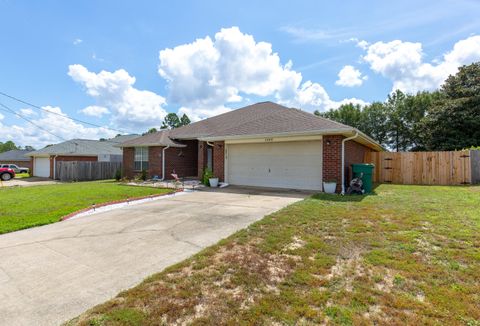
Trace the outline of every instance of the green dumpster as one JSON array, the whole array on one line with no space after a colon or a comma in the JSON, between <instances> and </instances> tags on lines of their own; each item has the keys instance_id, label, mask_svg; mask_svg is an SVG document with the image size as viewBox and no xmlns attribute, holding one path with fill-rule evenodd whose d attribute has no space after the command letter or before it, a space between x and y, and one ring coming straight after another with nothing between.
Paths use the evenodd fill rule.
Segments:
<instances>
[{"instance_id":1,"label":"green dumpster","mask_svg":"<svg viewBox=\"0 0 480 326\"><path fill-rule=\"evenodd\" d=\"M365 191L365 193L370 193L372 192L373 184L373 175L374 165L372 164L352 164L352 170L353 178L355 178L360 177L363 172L363 174L361 178L363 182L363 187Z\"/></svg>"}]
</instances>

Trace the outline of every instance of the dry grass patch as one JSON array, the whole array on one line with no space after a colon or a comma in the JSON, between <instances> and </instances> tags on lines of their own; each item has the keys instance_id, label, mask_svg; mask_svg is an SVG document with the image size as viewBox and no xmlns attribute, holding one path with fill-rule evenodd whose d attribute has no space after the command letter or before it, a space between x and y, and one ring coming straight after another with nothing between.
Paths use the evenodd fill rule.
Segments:
<instances>
[{"instance_id":1,"label":"dry grass patch","mask_svg":"<svg viewBox=\"0 0 480 326\"><path fill-rule=\"evenodd\" d=\"M149 278L137 287L122 293L118 297L83 314L69 323L84 325L262 325L310 325L314 324L369 325L373 324L410 325L480 325L480 200L477 187L432 187L384 185L376 188L376 195L351 197L317 195L275 213L185 261Z\"/></svg>"}]
</instances>

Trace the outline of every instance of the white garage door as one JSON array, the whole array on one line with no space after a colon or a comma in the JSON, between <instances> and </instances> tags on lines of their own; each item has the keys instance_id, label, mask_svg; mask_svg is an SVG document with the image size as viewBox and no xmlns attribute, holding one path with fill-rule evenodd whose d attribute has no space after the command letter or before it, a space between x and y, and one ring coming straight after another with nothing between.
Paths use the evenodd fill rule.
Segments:
<instances>
[{"instance_id":1,"label":"white garage door","mask_svg":"<svg viewBox=\"0 0 480 326\"><path fill-rule=\"evenodd\" d=\"M33 170L34 176L43 177L50 177L50 159L48 158L44 158L36 157L34 160L34 168Z\"/></svg>"},{"instance_id":2,"label":"white garage door","mask_svg":"<svg viewBox=\"0 0 480 326\"><path fill-rule=\"evenodd\" d=\"M227 148L227 180L230 184L237 185L256 186L314 190L322 190L322 145L321 141L294 141L292 142L264 143L246 144L229 144Z\"/></svg>"}]
</instances>

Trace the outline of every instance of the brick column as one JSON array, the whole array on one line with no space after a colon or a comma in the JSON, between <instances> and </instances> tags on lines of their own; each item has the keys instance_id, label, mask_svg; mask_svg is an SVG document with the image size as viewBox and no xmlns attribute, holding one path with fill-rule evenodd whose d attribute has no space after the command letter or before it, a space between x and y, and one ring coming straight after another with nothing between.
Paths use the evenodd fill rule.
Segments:
<instances>
[{"instance_id":1,"label":"brick column","mask_svg":"<svg viewBox=\"0 0 480 326\"><path fill-rule=\"evenodd\" d=\"M132 147L125 147L127 148L123 148L123 167L122 176L130 179L133 178L134 174L133 170L134 168L134 148Z\"/></svg>"},{"instance_id":2,"label":"brick column","mask_svg":"<svg viewBox=\"0 0 480 326\"><path fill-rule=\"evenodd\" d=\"M224 154L225 146L224 141L217 141L219 142L214 142L213 155L213 173L216 178L217 176L222 183L224 180Z\"/></svg>"},{"instance_id":3,"label":"brick column","mask_svg":"<svg viewBox=\"0 0 480 326\"><path fill-rule=\"evenodd\" d=\"M332 180L336 180L337 184L336 192L341 192L341 142L344 137L339 135L334 135L330 136L323 136L323 181Z\"/></svg>"},{"instance_id":4,"label":"brick column","mask_svg":"<svg viewBox=\"0 0 480 326\"><path fill-rule=\"evenodd\" d=\"M149 177L154 177L152 176L157 175L160 179L162 176L162 153L163 147L159 146L150 146L152 147L148 147L148 157L149 167L147 171Z\"/></svg>"},{"instance_id":5,"label":"brick column","mask_svg":"<svg viewBox=\"0 0 480 326\"><path fill-rule=\"evenodd\" d=\"M202 141L199 141L198 144L198 158L197 162L198 170L197 168L198 177L201 178L203 174L204 169L206 165L206 146L207 146L206 142Z\"/></svg>"}]
</instances>

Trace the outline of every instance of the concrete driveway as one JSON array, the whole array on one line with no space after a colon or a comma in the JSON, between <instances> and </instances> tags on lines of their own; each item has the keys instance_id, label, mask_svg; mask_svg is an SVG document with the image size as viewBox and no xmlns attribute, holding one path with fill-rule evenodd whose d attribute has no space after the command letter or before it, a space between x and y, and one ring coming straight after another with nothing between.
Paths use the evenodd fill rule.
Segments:
<instances>
[{"instance_id":1,"label":"concrete driveway","mask_svg":"<svg viewBox=\"0 0 480 326\"><path fill-rule=\"evenodd\" d=\"M37 177L31 177L27 178L15 178L8 181L2 183L2 186L8 187L17 186L23 186L21 187L27 186L48 185L59 183L61 183L59 181L47 178Z\"/></svg>"},{"instance_id":2,"label":"concrete driveway","mask_svg":"<svg viewBox=\"0 0 480 326\"><path fill-rule=\"evenodd\" d=\"M132 287L148 276L184 259L270 213L304 198L307 194L236 188L227 188L222 190L195 192L110 211L41 227L0 235L0 325L56 325L74 317L91 307L113 297L122 290Z\"/></svg>"}]
</instances>

